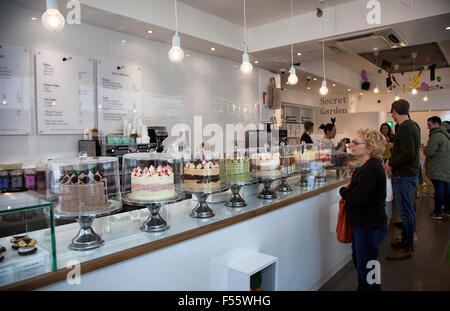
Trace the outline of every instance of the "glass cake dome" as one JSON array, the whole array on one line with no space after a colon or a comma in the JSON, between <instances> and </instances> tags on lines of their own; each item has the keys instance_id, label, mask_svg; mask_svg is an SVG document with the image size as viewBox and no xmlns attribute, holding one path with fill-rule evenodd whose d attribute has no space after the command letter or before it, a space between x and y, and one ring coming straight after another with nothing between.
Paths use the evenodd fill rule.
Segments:
<instances>
[{"instance_id":1,"label":"glass cake dome","mask_svg":"<svg viewBox=\"0 0 450 311\"><path fill-rule=\"evenodd\" d=\"M280 147L280 162L281 170L283 175L289 175L296 172L296 167L294 151L295 150L295 146L289 145L284 145L284 142Z\"/></svg>"},{"instance_id":2,"label":"glass cake dome","mask_svg":"<svg viewBox=\"0 0 450 311\"><path fill-rule=\"evenodd\" d=\"M250 161L248 149L238 149L236 145L233 149L233 151L225 152L222 159L219 162L220 172L220 176L223 183L229 184L242 183L246 183L250 182L252 178L250 165Z\"/></svg>"},{"instance_id":3,"label":"glass cake dome","mask_svg":"<svg viewBox=\"0 0 450 311\"><path fill-rule=\"evenodd\" d=\"M250 154L251 170L255 172L255 176L260 177L276 177L281 176L280 153L280 146L270 146L266 145L266 146L250 150Z\"/></svg>"},{"instance_id":4,"label":"glass cake dome","mask_svg":"<svg viewBox=\"0 0 450 311\"><path fill-rule=\"evenodd\" d=\"M176 197L175 186L179 181L180 175L178 162L173 156L166 153L131 153L123 156L122 171L122 175L123 195L131 196L131 200L138 201L150 201L167 200Z\"/></svg>"},{"instance_id":5,"label":"glass cake dome","mask_svg":"<svg viewBox=\"0 0 450 311\"><path fill-rule=\"evenodd\" d=\"M46 164L47 190L47 199L54 202L55 211L62 214L102 213L114 206L121 205L121 197L119 171L119 166L117 158L113 157L87 157L86 152L81 152L78 158L49 160Z\"/></svg>"},{"instance_id":6,"label":"glass cake dome","mask_svg":"<svg viewBox=\"0 0 450 311\"><path fill-rule=\"evenodd\" d=\"M220 163L223 158L223 154L202 148L202 149L192 151L189 153L185 152L183 155L183 165L181 177L181 184L182 188L192 190L198 190L219 189L222 183L220 173Z\"/></svg>"}]
</instances>

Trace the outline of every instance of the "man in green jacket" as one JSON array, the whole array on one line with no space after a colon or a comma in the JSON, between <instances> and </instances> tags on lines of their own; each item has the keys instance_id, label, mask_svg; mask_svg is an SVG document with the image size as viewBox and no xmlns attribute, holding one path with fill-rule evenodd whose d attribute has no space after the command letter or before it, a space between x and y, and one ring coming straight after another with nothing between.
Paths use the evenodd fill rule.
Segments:
<instances>
[{"instance_id":1,"label":"man in green jacket","mask_svg":"<svg viewBox=\"0 0 450 311\"><path fill-rule=\"evenodd\" d=\"M410 104L405 100L398 100L393 103L391 109L392 117L399 125L398 130L395 135L393 148L389 166L386 167L387 173L392 172L392 183L395 201L398 213L402 221L402 238L400 242L394 242L390 244L395 249L387 258L391 260L399 260L411 258L413 249L413 241L416 223L413 196L415 186L419 172L420 156L420 127L413 121L409 117L409 112Z\"/></svg>"},{"instance_id":2,"label":"man in green jacket","mask_svg":"<svg viewBox=\"0 0 450 311\"><path fill-rule=\"evenodd\" d=\"M434 116L427 119L427 124L430 131L428 143L424 150L424 154L426 157L425 164L426 174L431 180L435 189L434 203L435 205L434 210L430 217L434 219L442 219L441 209L444 204L444 209L443 214L450 217L450 135L441 125L441 118Z\"/></svg>"}]
</instances>

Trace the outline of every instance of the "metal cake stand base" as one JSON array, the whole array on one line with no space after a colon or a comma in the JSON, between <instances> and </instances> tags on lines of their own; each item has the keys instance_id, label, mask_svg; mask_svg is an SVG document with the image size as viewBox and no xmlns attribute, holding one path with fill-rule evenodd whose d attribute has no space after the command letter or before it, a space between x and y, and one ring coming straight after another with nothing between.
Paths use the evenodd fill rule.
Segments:
<instances>
[{"instance_id":1,"label":"metal cake stand base","mask_svg":"<svg viewBox=\"0 0 450 311\"><path fill-rule=\"evenodd\" d=\"M95 217L91 216L81 216L77 219L80 226L80 229L77 235L73 238L71 244L67 246L70 250L81 251L94 249L104 245L104 242L99 235L95 233L91 226L95 218Z\"/></svg>"},{"instance_id":2,"label":"metal cake stand base","mask_svg":"<svg viewBox=\"0 0 450 311\"><path fill-rule=\"evenodd\" d=\"M245 201L240 195L240 191L243 186L244 185L230 185L230 188L232 192L232 196L228 202L224 204L226 205L224 206L235 208L241 208L247 206L246 202Z\"/></svg>"},{"instance_id":3,"label":"metal cake stand base","mask_svg":"<svg viewBox=\"0 0 450 311\"><path fill-rule=\"evenodd\" d=\"M263 184L264 185L264 189L258 194L258 198L263 199L274 199L278 198L277 194L271 189L271 186L272 182L279 179L279 177L263 177L259 179Z\"/></svg>"},{"instance_id":4,"label":"metal cake stand base","mask_svg":"<svg viewBox=\"0 0 450 311\"><path fill-rule=\"evenodd\" d=\"M282 177L281 179L281 183L278 187L277 189L279 192L288 193L292 191L292 187L287 183L287 177Z\"/></svg>"}]
</instances>

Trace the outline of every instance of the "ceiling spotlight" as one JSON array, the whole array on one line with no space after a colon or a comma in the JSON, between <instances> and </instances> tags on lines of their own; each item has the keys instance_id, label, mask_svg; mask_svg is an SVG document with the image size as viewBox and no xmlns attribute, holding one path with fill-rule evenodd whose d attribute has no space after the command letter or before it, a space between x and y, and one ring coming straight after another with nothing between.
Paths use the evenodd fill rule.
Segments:
<instances>
[{"instance_id":1,"label":"ceiling spotlight","mask_svg":"<svg viewBox=\"0 0 450 311\"><path fill-rule=\"evenodd\" d=\"M348 89L348 92L351 92L351 89Z\"/></svg>"},{"instance_id":2,"label":"ceiling spotlight","mask_svg":"<svg viewBox=\"0 0 450 311\"><path fill-rule=\"evenodd\" d=\"M423 98L423 101L426 102L428 101L428 98L426 94Z\"/></svg>"},{"instance_id":3,"label":"ceiling spotlight","mask_svg":"<svg viewBox=\"0 0 450 311\"><path fill-rule=\"evenodd\" d=\"M190 54L186 54L186 57L190 57Z\"/></svg>"},{"instance_id":4,"label":"ceiling spotlight","mask_svg":"<svg viewBox=\"0 0 450 311\"><path fill-rule=\"evenodd\" d=\"M38 19L35 17L31 17L31 20L36 21Z\"/></svg>"},{"instance_id":5,"label":"ceiling spotlight","mask_svg":"<svg viewBox=\"0 0 450 311\"><path fill-rule=\"evenodd\" d=\"M148 35L149 34L152 34L154 32L151 30L147 30Z\"/></svg>"},{"instance_id":6,"label":"ceiling spotlight","mask_svg":"<svg viewBox=\"0 0 450 311\"><path fill-rule=\"evenodd\" d=\"M259 61L255 60L254 62L255 64L259 63Z\"/></svg>"},{"instance_id":7,"label":"ceiling spotlight","mask_svg":"<svg viewBox=\"0 0 450 311\"><path fill-rule=\"evenodd\" d=\"M314 81L318 80L316 79L318 78L313 78Z\"/></svg>"},{"instance_id":8,"label":"ceiling spotlight","mask_svg":"<svg viewBox=\"0 0 450 311\"><path fill-rule=\"evenodd\" d=\"M299 52L298 51L297 55L300 56L303 54Z\"/></svg>"},{"instance_id":9,"label":"ceiling spotlight","mask_svg":"<svg viewBox=\"0 0 450 311\"><path fill-rule=\"evenodd\" d=\"M213 47L212 46L211 51L215 51L215 48Z\"/></svg>"},{"instance_id":10,"label":"ceiling spotlight","mask_svg":"<svg viewBox=\"0 0 450 311\"><path fill-rule=\"evenodd\" d=\"M122 43L126 43L126 40L121 40Z\"/></svg>"},{"instance_id":11,"label":"ceiling spotlight","mask_svg":"<svg viewBox=\"0 0 450 311\"><path fill-rule=\"evenodd\" d=\"M449 26L445 28L447 29L445 30L450 30L450 26Z\"/></svg>"},{"instance_id":12,"label":"ceiling spotlight","mask_svg":"<svg viewBox=\"0 0 450 311\"><path fill-rule=\"evenodd\" d=\"M337 85L333 83L332 86L335 87Z\"/></svg>"},{"instance_id":13,"label":"ceiling spotlight","mask_svg":"<svg viewBox=\"0 0 450 311\"><path fill-rule=\"evenodd\" d=\"M312 88L308 86L307 89L310 90Z\"/></svg>"},{"instance_id":14,"label":"ceiling spotlight","mask_svg":"<svg viewBox=\"0 0 450 311\"><path fill-rule=\"evenodd\" d=\"M397 96L395 96L394 100L396 101L400 100L400 98L397 94Z\"/></svg>"},{"instance_id":15,"label":"ceiling spotlight","mask_svg":"<svg viewBox=\"0 0 450 311\"><path fill-rule=\"evenodd\" d=\"M416 95L417 93L417 89L415 88L413 88L411 92L412 95Z\"/></svg>"}]
</instances>

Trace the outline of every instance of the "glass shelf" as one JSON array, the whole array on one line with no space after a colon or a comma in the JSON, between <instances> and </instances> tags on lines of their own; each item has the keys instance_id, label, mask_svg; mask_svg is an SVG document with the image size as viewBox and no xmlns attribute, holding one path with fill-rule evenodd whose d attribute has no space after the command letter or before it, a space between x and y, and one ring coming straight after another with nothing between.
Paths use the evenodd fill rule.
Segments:
<instances>
[{"instance_id":1,"label":"glass shelf","mask_svg":"<svg viewBox=\"0 0 450 311\"><path fill-rule=\"evenodd\" d=\"M0 194L0 214L6 214L14 212L23 211L42 208L52 206L52 203L27 191L23 192L7 193Z\"/></svg>"}]
</instances>

